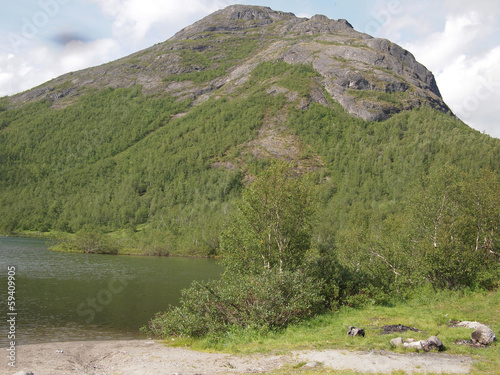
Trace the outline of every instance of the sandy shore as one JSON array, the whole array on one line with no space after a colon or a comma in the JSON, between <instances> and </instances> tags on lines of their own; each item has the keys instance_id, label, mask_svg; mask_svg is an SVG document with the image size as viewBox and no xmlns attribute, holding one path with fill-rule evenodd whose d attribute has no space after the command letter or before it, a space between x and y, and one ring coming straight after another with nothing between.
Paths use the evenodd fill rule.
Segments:
<instances>
[{"instance_id":1,"label":"sandy shore","mask_svg":"<svg viewBox=\"0 0 500 375\"><path fill-rule=\"evenodd\" d=\"M233 374L266 373L286 365L296 365L301 363L308 367L320 366L333 369L351 369L363 372L390 372L396 370L417 371L423 373L432 372L439 373L443 371L460 374L469 373L472 362L469 357L453 356L439 353L403 354L372 352L350 352L343 350L295 351L282 355L235 355L220 353L209 353L193 351L189 349L167 347L160 343L146 340L124 341L70 342L24 345L16 347L16 368L9 367L7 355L3 355L0 364L0 374L13 375L20 371L31 371L35 375L65 375L69 374L110 375L181 374L185 375L206 374Z\"/></svg>"}]
</instances>

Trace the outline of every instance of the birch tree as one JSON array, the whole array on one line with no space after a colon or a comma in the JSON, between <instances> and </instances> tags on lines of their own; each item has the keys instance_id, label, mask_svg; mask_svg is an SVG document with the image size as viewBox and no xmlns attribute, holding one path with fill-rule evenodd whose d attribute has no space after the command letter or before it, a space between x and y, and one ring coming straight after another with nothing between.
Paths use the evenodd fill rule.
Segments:
<instances>
[{"instance_id":1,"label":"birch tree","mask_svg":"<svg viewBox=\"0 0 500 375\"><path fill-rule=\"evenodd\" d=\"M280 272L287 270L293 271L299 268L303 262L311 241L311 221L314 211L313 184L305 177L295 176L293 171L287 163L277 163L269 168L260 176L244 191L239 209L230 226L222 235L221 242L226 265L230 269L241 272L256 272L267 269L276 269Z\"/></svg>"}]
</instances>

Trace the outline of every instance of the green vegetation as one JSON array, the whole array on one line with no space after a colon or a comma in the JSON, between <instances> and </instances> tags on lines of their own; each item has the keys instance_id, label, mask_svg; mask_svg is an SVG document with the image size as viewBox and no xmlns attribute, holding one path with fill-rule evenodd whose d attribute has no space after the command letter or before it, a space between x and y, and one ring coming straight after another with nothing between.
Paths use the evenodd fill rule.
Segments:
<instances>
[{"instance_id":1,"label":"green vegetation","mask_svg":"<svg viewBox=\"0 0 500 375\"><path fill-rule=\"evenodd\" d=\"M202 83L207 82L224 75L227 71L223 68L218 68L214 69L210 69L199 71L173 75L163 78L163 82L176 82L191 81L194 83Z\"/></svg>"},{"instance_id":2,"label":"green vegetation","mask_svg":"<svg viewBox=\"0 0 500 375\"><path fill-rule=\"evenodd\" d=\"M409 301L396 303L392 306L367 305L362 308L346 307L308 319L303 322L278 331L264 331L248 330L237 335L222 336L215 340L212 336L199 339L188 338L175 340L171 345L183 345L188 342L192 348L204 350L216 348L227 352L247 354L272 351L310 349L338 349L361 350L394 350L389 343L391 339L397 337L420 339L426 339L432 335L436 335L442 339L446 354L461 354L484 355L495 360L497 364L500 359L497 354L500 350L499 344L493 344L488 351L454 344L457 340L470 339L471 329L450 327L449 321L468 320L473 317L489 326L497 333L500 329L500 318L491 312L500 309L500 291L469 293L471 292L442 291L436 292L431 288L423 288ZM409 331L404 333L382 334L382 326L399 324L417 328L420 332ZM364 328L367 333L365 337L346 337L347 330L350 325ZM397 348L398 352L405 352L405 348Z\"/></svg>"},{"instance_id":3,"label":"green vegetation","mask_svg":"<svg viewBox=\"0 0 500 375\"><path fill-rule=\"evenodd\" d=\"M407 352L404 348L392 349L390 339L397 337L425 340L430 336L439 336L447 354L466 354L476 357L475 374L494 374L499 363L498 348L493 343L487 351L456 344L470 338L471 329L453 328L449 321L478 320L498 331L500 320L490 312L500 309L499 290L489 292L484 290L498 280L498 258L490 254L496 234L491 229L498 224L498 206L490 200L498 199L498 188L490 173L483 174L480 180L468 181L456 176L457 185L450 182L447 174L433 187L425 186L422 192L428 195L426 201L415 195L416 213L423 213L421 222L410 214L409 219L418 235L408 236L406 245L413 248L412 254L401 250L395 258L408 267L419 265L406 274L389 264L388 255L375 254L384 261L377 264L355 252L351 258L358 262L357 269L349 268L349 261L341 266L336 249L311 249L310 224L314 206L311 185L306 176L298 177L284 164L271 166L243 192L242 199L227 231L222 234L222 246L225 251L225 272L220 280L194 284L183 292L181 304L155 316L144 331L165 339L168 345L242 353L312 349L392 350ZM401 325L418 328L418 332L383 334L383 325ZM363 337L347 337L346 332L350 325L364 328L367 334ZM275 373L303 373L300 365L279 370ZM380 282L379 278L390 278L398 293ZM433 249L418 250L430 235ZM468 209L478 210L485 214L466 218ZM431 232L420 233L427 220L433 223ZM395 254L401 245L397 244L391 249L387 243L384 249ZM413 283L399 283L398 278L413 278ZM282 249L287 252L288 261L281 261ZM455 244L454 249L446 248L447 240ZM283 239L289 239L288 246L281 247ZM397 234L391 234L395 242L402 237ZM312 373L330 373L322 368ZM428 203L434 201L439 202L438 208ZM479 261L481 269L472 270ZM419 273L425 276L419 284ZM455 215L449 217L451 207ZM469 238L471 229L475 238ZM476 243L476 249L467 245ZM485 277L491 271L497 274ZM407 299L401 298L402 291ZM460 288L459 292L450 290Z\"/></svg>"},{"instance_id":4,"label":"green vegetation","mask_svg":"<svg viewBox=\"0 0 500 375\"><path fill-rule=\"evenodd\" d=\"M324 298L321 294L322 280L311 277L304 266L306 252L310 247L310 220L313 212L310 202L312 198L311 186L301 179L293 178L288 164L273 165L244 191L241 204L229 228L222 236L222 245L226 269L220 280L203 283L196 282L183 293L180 306L170 308L167 312L158 314L150 323L146 330L156 336L186 336L221 335L228 331L247 329L279 329L317 314L321 309Z\"/></svg>"},{"instance_id":5,"label":"green vegetation","mask_svg":"<svg viewBox=\"0 0 500 375\"><path fill-rule=\"evenodd\" d=\"M347 307L309 319L279 331L260 331L249 329L237 332L231 331L217 337L189 338L178 338L166 340L165 345L183 347L187 345L196 350L216 350L240 354L266 353L271 352L277 354L294 350L306 350L341 349L365 351L374 350L395 351L399 353L407 353L412 352L403 348L393 349L390 344L390 340L395 337L412 338L417 340L426 339L432 335L437 335L445 346L443 354L467 355L474 359L472 374L495 375L500 364L500 347L496 342L487 349L480 349L454 343L460 340L470 339L471 329L449 327L449 321L476 319L488 325L496 332L500 331L500 321L498 315L491 312L500 309L500 296L498 291L494 292L468 293L444 291L437 293L431 289L424 289L410 301L396 304L390 307L377 305L368 305L361 309ZM349 374L354 372L329 370L321 367L311 370L300 368L286 367L271 374ZM420 332L409 331L405 333L382 334L382 326L400 324L417 328ZM351 325L365 328L366 337L347 337L346 332Z\"/></svg>"},{"instance_id":6,"label":"green vegetation","mask_svg":"<svg viewBox=\"0 0 500 375\"><path fill-rule=\"evenodd\" d=\"M348 89L349 94L358 98L363 99L379 102L385 102L397 106L401 106L404 102L410 98L408 93L404 92L393 92L387 93L383 91L377 90L364 90Z\"/></svg>"},{"instance_id":7,"label":"green vegetation","mask_svg":"<svg viewBox=\"0 0 500 375\"><path fill-rule=\"evenodd\" d=\"M287 164L271 166L253 183L243 192L242 201L238 207L238 214L223 233L221 243L221 250L227 271L238 273L258 273L263 269L272 269L276 268L280 271L295 271L303 264L311 242L311 220L314 210L312 184L291 176L292 172Z\"/></svg>"},{"instance_id":8,"label":"green vegetation","mask_svg":"<svg viewBox=\"0 0 500 375\"><path fill-rule=\"evenodd\" d=\"M120 252L135 252L163 255L221 255L219 235L241 192L243 177L257 174L270 163L264 159L257 159L246 152L245 145L255 137L265 118L285 114L287 127L325 167L317 170L319 202L318 221L312 228L313 248L336 249L344 265L354 261L343 257L344 249L351 249L348 254L361 254L378 262L385 262L368 250L366 238L375 238L402 219L414 194L416 182L426 178L432 181L440 176L444 167L453 165L457 173L478 179L482 169L489 168L492 176L497 175L500 162L499 141L472 130L457 119L429 108L402 112L383 122L366 122L352 117L334 102L330 108L312 102L305 111L289 105L284 96L265 95L266 85L279 85L298 92L300 97L307 97L317 78L311 66L279 63L261 63L252 73L250 94L229 100L223 97L190 108L191 100L178 101L171 97L157 96L145 97L138 86L127 89L108 89L83 95L65 108L55 109L46 101L33 103L0 112L0 141L3 146L0 152L0 233L7 234L34 232L75 233L87 225L111 236ZM237 169L214 167L219 162L231 162Z\"/></svg>"},{"instance_id":9,"label":"green vegetation","mask_svg":"<svg viewBox=\"0 0 500 375\"><path fill-rule=\"evenodd\" d=\"M55 249L53 250L71 252L82 252L92 254L118 254L118 247L112 239L98 230L91 228L84 228L76 233L73 237L63 240L52 248Z\"/></svg>"},{"instance_id":10,"label":"green vegetation","mask_svg":"<svg viewBox=\"0 0 500 375\"><path fill-rule=\"evenodd\" d=\"M1 112L9 125L0 135L3 147L0 151L0 166L2 217L0 227L3 234L21 231L62 231L75 233L88 224L106 233L124 230L129 234L119 239L120 248L142 248L149 253L158 251L163 254L209 255L217 251L219 234L224 217L232 208L227 204L240 193L241 171L212 168L212 164L221 159L228 150L253 138L266 111L283 106L283 98L250 97L246 99L224 100L212 100L191 110L189 114L178 119L170 119L174 114L186 111L190 101L176 102L170 98L145 98L139 88L108 90L84 97L66 108L55 110L47 102L30 104L18 109ZM167 244L162 249L158 249L157 243Z\"/></svg>"},{"instance_id":11,"label":"green vegetation","mask_svg":"<svg viewBox=\"0 0 500 375\"><path fill-rule=\"evenodd\" d=\"M291 65L285 62L281 61L279 62L265 62L258 65L252 72L252 77L255 84L258 82L267 80L271 78L276 78L276 83L288 89L296 92L303 97L308 97L311 88L314 83L313 79L321 76L314 70L312 66L303 64L299 64Z\"/></svg>"},{"instance_id":12,"label":"green vegetation","mask_svg":"<svg viewBox=\"0 0 500 375\"><path fill-rule=\"evenodd\" d=\"M283 61L278 62L266 62L260 63L257 67L253 69L251 75L256 80L267 80L267 79L282 75L289 72L292 68L292 65L288 64Z\"/></svg>"},{"instance_id":13,"label":"green vegetation","mask_svg":"<svg viewBox=\"0 0 500 375\"><path fill-rule=\"evenodd\" d=\"M217 78L224 76L229 68L234 65L236 61L246 57L257 49L259 44L257 37L232 38L229 42L227 36L210 33L206 40L195 42L191 40L184 41L184 48L180 52L180 57L182 62L182 66L188 71L183 73L171 75L163 78L163 82L177 82L190 81L194 83L201 83L208 82Z\"/></svg>"}]
</instances>

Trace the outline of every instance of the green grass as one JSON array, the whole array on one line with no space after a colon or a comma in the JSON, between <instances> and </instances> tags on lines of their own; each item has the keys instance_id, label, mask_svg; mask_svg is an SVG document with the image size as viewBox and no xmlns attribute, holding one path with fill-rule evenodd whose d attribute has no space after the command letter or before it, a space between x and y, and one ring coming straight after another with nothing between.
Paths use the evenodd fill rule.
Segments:
<instances>
[{"instance_id":1,"label":"green grass","mask_svg":"<svg viewBox=\"0 0 500 375\"><path fill-rule=\"evenodd\" d=\"M241 332L227 332L224 337L195 339L187 338L183 339L167 340L169 346L189 346L196 350L219 351L242 354L265 353L285 353L291 350L326 349L345 349L354 351L375 350L394 351L400 353L411 352L401 348L393 349L389 342L394 337L413 338L420 341L434 335L442 341L445 347L443 354L467 355L475 359L472 374L497 374L500 367L500 348L497 342L486 348L474 348L453 344L458 340L469 339L473 330L448 326L449 320L476 320L487 325L497 333L500 329L500 291L471 293L443 292L435 293L431 290L423 290L409 302L399 303L393 307L375 306L367 306L362 309L343 308L339 311L322 315L298 325L292 326L281 332L259 332L248 330ZM308 369L301 366L279 369L272 374L353 374L356 372L332 372L325 368ZM381 334L381 327L390 324L401 324L418 328L420 332L411 331L401 334ZM347 337L346 333L350 325L365 328L366 337Z\"/></svg>"},{"instance_id":2,"label":"green grass","mask_svg":"<svg viewBox=\"0 0 500 375\"><path fill-rule=\"evenodd\" d=\"M163 82L178 82L191 81L195 83L205 83L222 76L226 73L226 69L220 67L213 69L208 69L200 71L186 73L175 75L171 75L162 79Z\"/></svg>"},{"instance_id":3,"label":"green grass","mask_svg":"<svg viewBox=\"0 0 500 375\"><path fill-rule=\"evenodd\" d=\"M409 98L408 94L404 92L393 92L387 93L383 91L373 90L361 90L349 89L348 92L352 95L358 98L363 99L374 101L378 102L381 101L398 106L402 105L403 102Z\"/></svg>"}]
</instances>

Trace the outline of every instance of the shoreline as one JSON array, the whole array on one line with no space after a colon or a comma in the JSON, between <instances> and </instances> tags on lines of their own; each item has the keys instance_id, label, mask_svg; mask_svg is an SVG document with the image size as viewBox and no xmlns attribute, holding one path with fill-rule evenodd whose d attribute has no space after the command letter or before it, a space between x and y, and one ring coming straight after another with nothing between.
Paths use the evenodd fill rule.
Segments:
<instances>
[{"instance_id":1,"label":"shoreline","mask_svg":"<svg viewBox=\"0 0 500 375\"><path fill-rule=\"evenodd\" d=\"M349 369L362 372L374 371L388 373L398 370L428 372L466 374L471 370L472 361L471 357L436 353L416 353L400 354L391 352L379 351L350 352L346 350L327 349L323 350L297 350L276 354L265 354L237 355L225 353L201 352L185 348L165 346L161 341L139 339L135 340L89 341L75 341L20 345L16 347L16 368L8 367L7 356L2 356L0 374L12 375L20 371L31 371L35 375L53 375L74 374L113 375L117 374L140 375L147 373L181 373L185 375L204 374L224 374L267 373L284 367L289 368L296 366L341 370Z\"/></svg>"},{"instance_id":2,"label":"shoreline","mask_svg":"<svg viewBox=\"0 0 500 375\"><path fill-rule=\"evenodd\" d=\"M118 250L118 252L113 254L105 253L89 253L82 250L76 250L58 249L53 246L49 246L48 249L55 252L73 254L106 255L130 256L149 257L181 258L204 259L210 259L221 260L223 256L217 255L200 255L178 254L152 254L130 251L126 249ZM31 233L9 234L10 235L0 234L0 239L2 238L11 239L9 238L27 239L51 241L55 242L63 240L63 238L53 236L40 232L35 232ZM61 233L68 234L63 232Z\"/></svg>"}]
</instances>

